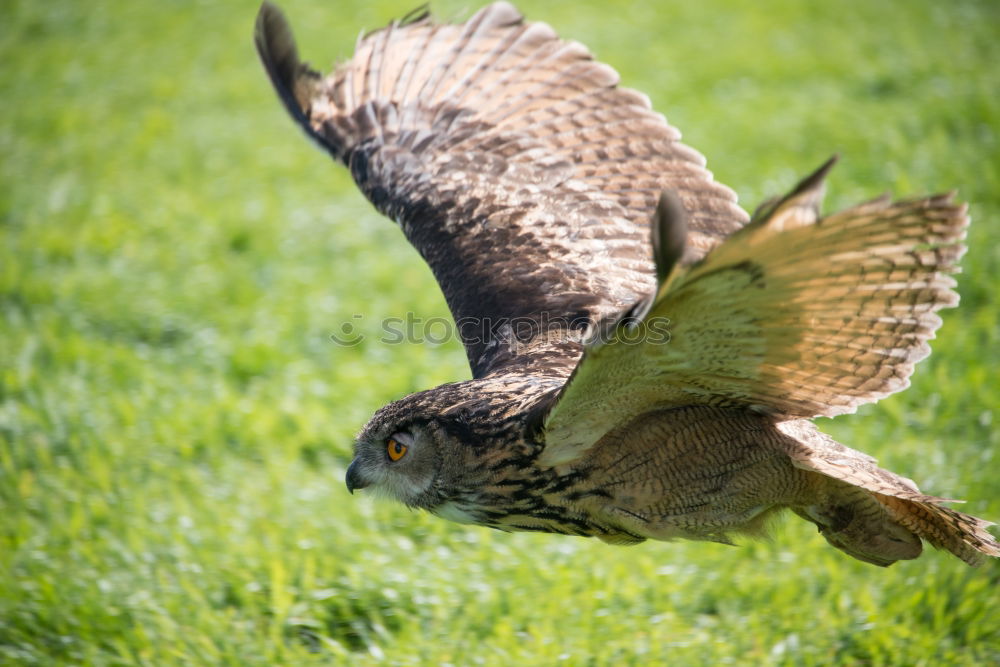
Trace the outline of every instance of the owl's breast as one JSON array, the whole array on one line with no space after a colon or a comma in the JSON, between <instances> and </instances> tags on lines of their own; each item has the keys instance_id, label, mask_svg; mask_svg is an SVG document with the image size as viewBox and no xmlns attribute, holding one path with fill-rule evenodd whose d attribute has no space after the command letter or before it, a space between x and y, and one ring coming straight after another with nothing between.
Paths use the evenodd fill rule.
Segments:
<instances>
[{"instance_id":1,"label":"owl's breast","mask_svg":"<svg viewBox=\"0 0 1000 667\"><path fill-rule=\"evenodd\" d=\"M680 538L726 542L730 533L758 533L772 511L793 503L808 491L808 475L794 466L788 456L773 444L782 437L769 418L744 411L700 406L647 413L605 436L586 456L586 473L561 495L561 503L585 513L593 523L604 526L611 536L617 531L627 537L666 540Z\"/></svg>"}]
</instances>

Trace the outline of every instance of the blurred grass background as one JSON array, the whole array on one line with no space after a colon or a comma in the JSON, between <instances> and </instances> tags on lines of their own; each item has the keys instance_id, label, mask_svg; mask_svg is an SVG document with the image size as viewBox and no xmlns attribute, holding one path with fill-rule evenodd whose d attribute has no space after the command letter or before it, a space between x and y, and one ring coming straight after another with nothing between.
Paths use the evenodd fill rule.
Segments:
<instances>
[{"instance_id":1,"label":"blurred grass background","mask_svg":"<svg viewBox=\"0 0 1000 667\"><path fill-rule=\"evenodd\" d=\"M459 345L379 344L380 318L448 315L432 277L398 231L363 201L344 171L304 140L278 103L252 49L253 2L4 1L0 9L0 496L0 660L7 664L171 665L176 664L573 664L979 665L1000 663L1000 564L975 569L934 550L884 571L855 561L827 546L808 523L789 518L771 541L740 546L650 543L627 549L561 536L509 535L456 525L346 493L342 480L354 433L375 408L403 394L469 375ZM998 464L1000 210L1000 4L990 1L801 3L787 0L638 3L557 0L519 3L530 19L547 21L618 69L626 85L644 90L749 208L785 189L835 151L843 157L832 176L827 208L846 206L889 189L900 195L955 188L970 202L973 221L960 285L962 308L944 313L945 326L908 392L821 426L940 496L969 498L965 511L1000 520ZM356 35L413 9L407 0L335 2L284 0L304 56L322 68L349 55ZM329 338L352 321L369 337L356 347L336 347ZM438 17L466 17L477 5L450 0L432 3Z\"/></svg>"}]
</instances>

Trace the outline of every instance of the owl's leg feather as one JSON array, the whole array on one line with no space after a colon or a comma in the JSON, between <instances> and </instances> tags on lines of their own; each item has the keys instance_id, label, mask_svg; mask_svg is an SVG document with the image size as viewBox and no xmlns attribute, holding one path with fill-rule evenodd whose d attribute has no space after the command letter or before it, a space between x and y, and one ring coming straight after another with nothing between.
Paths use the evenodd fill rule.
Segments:
<instances>
[{"instance_id":1,"label":"owl's leg feather","mask_svg":"<svg viewBox=\"0 0 1000 667\"><path fill-rule=\"evenodd\" d=\"M870 493L858 487L830 478L824 478L817 475L816 485L822 488L815 503L791 508L800 516L816 524L820 532L831 545L862 561L881 566L888 566L898 560L918 558L922 551L922 541L909 530L895 522L885 506Z\"/></svg>"},{"instance_id":2,"label":"owl's leg feather","mask_svg":"<svg viewBox=\"0 0 1000 667\"><path fill-rule=\"evenodd\" d=\"M813 478L813 497L804 503L791 505L795 512L816 524L830 543L853 556L867 562L883 565L920 555L920 539L950 552L970 565L980 565L984 555L1000 556L1000 542L986 530L990 522L945 507L941 503L953 501L922 493L911 480L879 467L873 458L840 444L821 432L809 421L794 421L778 424L779 431L788 436L777 441L778 446L788 454L797 468L819 474Z\"/></svg>"}]
</instances>

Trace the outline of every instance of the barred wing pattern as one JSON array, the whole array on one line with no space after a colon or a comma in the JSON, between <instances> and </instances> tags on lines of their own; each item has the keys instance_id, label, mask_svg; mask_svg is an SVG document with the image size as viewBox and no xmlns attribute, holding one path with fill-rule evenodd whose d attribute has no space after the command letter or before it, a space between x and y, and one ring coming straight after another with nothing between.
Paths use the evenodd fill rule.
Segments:
<instances>
[{"instance_id":1,"label":"barred wing pattern","mask_svg":"<svg viewBox=\"0 0 1000 667\"><path fill-rule=\"evenodd\" d=\"M881 198L820 219L816 210L824 176L832 161L781 201L710 253L702 263L677 271L662 284L644 322L665 322L670 340L628 344L629 330L623 327L609 343L590 346L546 421L545 464L554 465L579 457L612 428L648 411L690 405L742 407L788 419L841 415L907 387L915 363L930 354L928 342L941 323L936 310L958 304L953 277L968 222L965 206L952 203L950 194L894 202Z\"/></svg>"},{"instance_id":2,"label":"barred wing pattern","mask_svg":"<svg viewBox=\"0 0 1000 667\"><path fill-rule=\"evenodd\" d=\"M527 23L512 5L501 2L487 6L463 24L435 24L422 12L359 39L354 57L324 78L299 61L289 28L278 10L265 2L257 21L256 45L270 76L290 112L313 138L349 167L360 188L379 210L396 221L435 273L462 334L474 376L481 377L513 363L556 375L569 374L579 357L582 333L595 321L619 312L655 288L649 245L649 222L662 189L674 190L691 218L685 262L693 262L748 220L731 190L713 181L701 155L679 142L680 136L639 92L618 88L616 71L595 61L583 45L560 40L545 23ZM527 324L528 337L496 326L512 322Z\"/></svg>"}]
</instances>

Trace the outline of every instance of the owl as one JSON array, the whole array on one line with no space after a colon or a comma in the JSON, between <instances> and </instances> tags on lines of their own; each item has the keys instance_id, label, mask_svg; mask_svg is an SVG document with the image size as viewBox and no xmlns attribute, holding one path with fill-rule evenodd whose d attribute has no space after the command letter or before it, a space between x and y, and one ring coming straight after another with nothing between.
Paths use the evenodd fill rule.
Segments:
<instances>
[{"instance_id":1,"label":"owl","mask_svg":"<svg viewBox=\"0 0 1000 667\"><path fill-rule=\"evenodd\" d=\"M360 189L379 211L395 221L430 266L446 297L471 366L472 378L416 393L378 410L359 434L345 481L350 491L367 488L450 520L510 531L538 531L593 537L615 545L680 538L728 543L736 536L761 534L768 520L785 508L814 524L831 545L862 561L882 566L919 556L924 541L974 565L1000 550L985 521L954 510L866 455L823 435L810 419L843 414L907 387L916 362L929 355L928 341L942 322L935 311L958 304L954 278L967 225L966 209L947 194L893 201L885 196L824 217L819 208L832 159L783 197L764 203L751 218L738 205L733 191L714 181L699 153L688 147L642 94L618 86L618 74L578 43L562 40L544 23L528 23L510 3L492 3L461 24L437 24L424 9L358 39L354 56L325 77L300 61L289 26L279 10L265 1L258 14L254 43L281 101L306 134L348 168Z\"/></svg>"}]
</instances>

